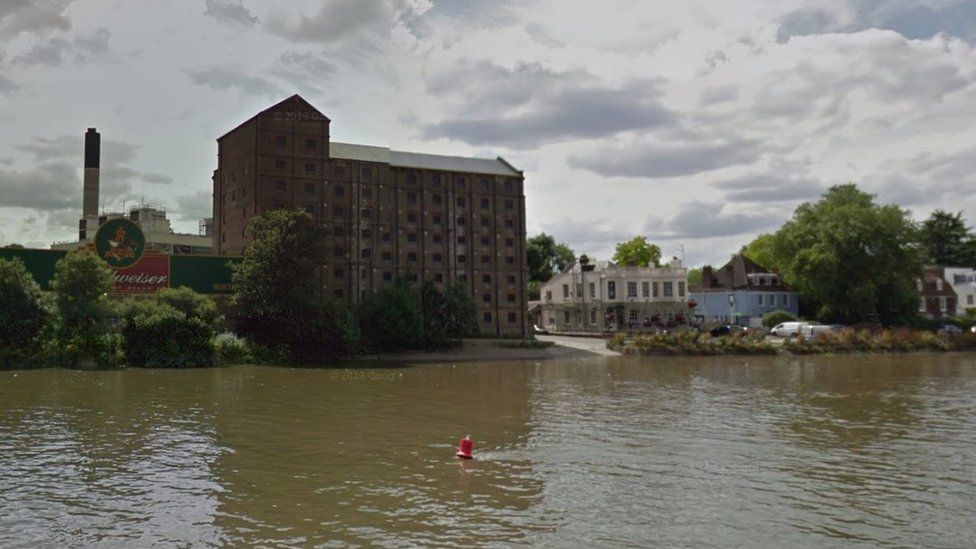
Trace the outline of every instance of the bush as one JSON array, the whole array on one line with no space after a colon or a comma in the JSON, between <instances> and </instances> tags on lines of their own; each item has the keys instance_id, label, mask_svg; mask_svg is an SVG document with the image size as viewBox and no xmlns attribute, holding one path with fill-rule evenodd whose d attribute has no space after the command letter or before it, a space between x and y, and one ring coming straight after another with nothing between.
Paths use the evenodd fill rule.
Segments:
<instances>
[{"instance_id":1,"label":"bush","mask_svg":"<svg viewBox=\"0 0 976 549\"><path fill-rule=\"evenodd\" d=\"M49 317L49 313L42 299L40 287L33 279L20 259L6 260L0 258L0 326L0 366L27 366L41 347L41 335Z\"/></svg>"},{"instance_id":2,"label":"bush","mask_svg":"<svg viewBox=\"0 0 976 549\"><path fill-rule=\"evenodd\" d=\"M789 322L797 320L796 316L787 311L777 310L778 311L773 311L763 316L762 323L765 328L772 328L783 322Z\"/></svg>"},{"instance_id":3,"label":"bush","mask_svg":"<svg viewBox=\"0 0 976 549\"><path fill-rule=\"evenodd\" d=\"M776 349L761 335L736 334L729 336L714 338L705 333L691 332L681 332L673 334L666 333L642 335L635 337L633 343L633 350L642 355L697 355L702 356L736 354L741 355L776 355Z\"/></svg>"},{"instance_id":4,"label":"bush","mask_svg":"<svg viewBox=\"0 0 976 549\"><path fill-rule=\"evenodd\" d=\"M214 364L214 353L210 343L215 326L206 324L199 318L194 318L160 299L131 299L123 305L121 332L125 357L129 366L143 367L178 368L209 366Z\"/></svg>"},{"instance_id":5,"label":"bush","mask_svg":"<svg viewBox=\"0 0 976 549\"><path fill-rule=\"evenodd\" d=\"M153 299L158 303L166 304L180 311L189 319L197 320L212 330L213 335L222 327L224 320L214 300L208 296L200 294L189 288L181 287L179 288L165 288L153 294Z\"/></svg>"},{"instance_id":6,"label":"bush","mask_svg":"<svg viewBox=\"0 0 976 549\"><path fill-rule=\"evenodd\" d=\"M794 354L849 353L884 353L907 352L944 352L952 349L952 343L948 338L928 331L909 330L905 329L872 331L864 330L847 329L821 334L815 338L795 338L784 343L784 349Z\"/></svg>"},{"instance_id":7,"label":"bush","mask_svg":"<svg viewBox=\"0 0 976 549\"><path fill-rule=\"evenodd\" d=\"M424 347L424 317L420 300L405 281L399 279L393 286L384 288L377 292L370 301L364 304L361 327L365 340L371 348L380 351L394 351L406 349L418 349Z\"/></svg>"}]
</instances>

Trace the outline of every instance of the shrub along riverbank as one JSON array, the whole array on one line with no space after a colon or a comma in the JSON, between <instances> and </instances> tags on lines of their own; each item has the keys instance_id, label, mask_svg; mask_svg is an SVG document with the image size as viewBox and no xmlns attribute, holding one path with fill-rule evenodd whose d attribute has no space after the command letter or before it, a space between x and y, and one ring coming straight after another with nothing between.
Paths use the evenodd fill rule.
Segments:
<instances>
[{"instance_id":1,"label":"shrub along riverbank","mask_svg":"<svg viewBox=\"0 0 976 549\"><path fill-rule=\"evenodd\" d=\"M772 355L783 353L802 355L820 354L972 351L976 350L976 334L965 334L957 336L948 336L925 331L901 330L882 330L872 331L847 329L820 335L814 338L794 338L784 341L781 346L775 346L761 334L738 334L722 337L713 337L695 332L641 335L628 340L624 334L617 334L607 341L607 348L626 354L657 355L711 356L718 355Z\"/></svg>"}]
</instances>

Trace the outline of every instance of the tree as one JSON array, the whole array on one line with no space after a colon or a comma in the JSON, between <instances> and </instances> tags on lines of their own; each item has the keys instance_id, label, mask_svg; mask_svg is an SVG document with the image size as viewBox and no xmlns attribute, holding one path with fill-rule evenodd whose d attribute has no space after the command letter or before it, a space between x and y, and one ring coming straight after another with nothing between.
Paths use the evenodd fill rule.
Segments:
<instances>
[{"instance_id":1,"label":"tree","mask_svg":"<svg viewBox=\"0 0 976 549\"><path fill-rule=\"evenodd\" d=\"M460 283L453 283L446 288L445 295L447 328L446 332L448 336L455 339L475 337L479 335L480 330L477 315L476 305L471 294Z\"/></svg>"},{"instance_id":2,"label":"tree","mask_svg":"<svg viewBox=\"0 0 976 549\"><path fill-rule=\"evenodd\" d=\"M206 297L190 298L184 291L179 296L155 295L147 299L129 299L121 307L121 327L122 343L127 365L140 367L175 368L209 366L214 363L214 351L211 341L216 329L214 324L208 323L207 319L216 318L209 313L210 305L217 309L211 300L209 305L205 304ZM179 304L192 306L184 309L178 308Z\"/></svg>"},{"instance_id":3,"label":"tree","mask_svg":"<svg viewBox=\"0 0 976 549\"><path fill-rule=\"evenodd\" d=\"M934 265L951 266L976 267L976 238L965 225L961 212L954 215L942 210L936 210L920 225L919 238L926 262Z\"/></svg>"},{"instance_id":4,"label":"tree","mask_svg":"<svg viewBox=\"0 0 976 549\"><path fill-rule=\"evenodd\" d=\"M762 325L767 328L772 328L783 322L788 322L797 320L793 314L787 311L778 310L765 314L762 318Z\"/></svg>"},{"instance_id":5,"label":"tree","mask_svg":"<svg viewBox=\"0 0 976 549\"><path fill-rule=\"evenodd\" d=\"M47 321L48 312L44 305L40 287L32 277L20 259L6 260L0 258L0 316L3 320L0 324L0 356L10 355L12 361L39 348L39 337Z\"/></svg>"},{"instance_id":6,"label":"tree","mask_svg":"<svg viewBox=\"0 0 976 549\"><path fill-rule=\"evenodd\" d=\"M563 272L575 259L575 253L567 245L557 243L553 237L545 233L541 233L528 239L526 247L526 257L530 281L547 282L555 272Z\"/></svg>"},{"instance_id":7,"label":"tree","mask_svg":"<svg viewBox=\"0 0 976 549\"><path fill-rule=\"evenodd\" d=\"M383 288L375 294L370 301L364 304L362 318L362 331L368 343L376 350L389 352L407 349L418 349L424 347L424 335L425 321L421 301L406 281L399 279L394 285Z\"/></svg>"},{"instance_id":8,"label":"tree","mask_svg":"<svg viewBox=\"0 0 976 549\"><path fill-rule=\"evenodd\" d=\"M51 285L54 292L57 317L53 347L58 349L61 358L66 365L75 366L86 360L97 361L113 350L111 342L107 338L107 320L110 310L107 294L113 283L112 271L100 258L87 248L81 248L70 252L56 264L55 272Z\"/></svg>"},{"instance_id":9,"label":"tree","mask_svg":"<svg viewBox=\"0 0 976 549\"><path fill-rule=\"evenodd\" d=\"M25 249L26 248L22 245L18 243L12 243L3 247L4 249L21 250Z\"/></svg>"},{"instance_id":10,"label":"tree","mask_svg":"<svg viewBox=\"0 0 976 549\"><path fill-rule=\"evenodd\" d=\"M921 273L922 257L917 242L917 230L908 213L895 205L876 205L873 195L862 192L853 184L830 187L817 204L805 203L796 209L793 218L774 234L772 246L773 259L785 281L797 288L809 309L822 321L856 322L874 320L890 323L905 322L917 315L919 296L914 282Z\"/></svg>"},{"instance_id":11,"label":"tree","mask_svg":"<svg viewBox=\"0 0 976 549\"><path fill-rule=\"evenodd\" d=\"M699 267L689 269L687 277L689 286L693 287L701 285L703 278L703 270Z\"/></svg>"},{"instance_id":12,"label":"tree","mask_svg":"<svg viewBox=\"0 0 976 549\"><path fill-rule=\"evenodd\" d=\"M743 255L767 270L779 272L779 268L775 261L773 249L774 235L769 233L765 233L758 236L748 244L744 246L741 251Z\"/></svg>"},{"instance_id":13,"label":"tree","mask_svg":"<svg viewBox=\"0 0 976 549\"><path fill-rule=\"evenodd\" d=\"M343 354L347 343L335 308L322 304L316 274L325 260L325 230L315 223L312 217L303 211L279 209L256 216L248 225L255 242L245 250L243 261L234 266L233 277L235 288L234 302L241 308L241 334L261 344L287 354L289 359L300 362L317 362Z\"/></svg>"},{"instance_id":14,"label":"tree","mask_svg":"<svg viewBox=\"0 0 976 549\"><path fill-rule=\"evenodd\" d=\"M617 243L616 250L613 259L616 264L625 266L630 265L635 265L639 267L647 267L652 264L656 267L660 267L661 250L657 245L648 243L646 238L641 235L627 242Z\"/></svg>"}]
</instances>

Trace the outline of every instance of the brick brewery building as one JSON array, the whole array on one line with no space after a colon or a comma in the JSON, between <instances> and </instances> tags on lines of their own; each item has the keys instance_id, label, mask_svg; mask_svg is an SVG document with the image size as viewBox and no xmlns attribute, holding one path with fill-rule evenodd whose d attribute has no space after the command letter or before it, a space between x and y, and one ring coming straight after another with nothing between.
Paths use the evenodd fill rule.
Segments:
<instances>
[{"instance_id":1,"label":"brick brewery building","mask_svg":"<svg viewBox=\"0 0 976 549\"><path fill-rule=\"evenodd\" d=\"M330 120L297 94L261 112L218 139L218 168L213 175L214 251L220 255L240 255L251 241L246 226L253 216L279 207L304 209L328 230L327 260L320 273L323 296L350 304L360 304L378 289L400 277L412 282L431 281L441 287L455 280L469 289L474 297L483 334L527 336L529 332L526 315L526 280L523 175L501 158L494 160L400 152L381 147L330 142Z\"/></svg>"}]
</instances>

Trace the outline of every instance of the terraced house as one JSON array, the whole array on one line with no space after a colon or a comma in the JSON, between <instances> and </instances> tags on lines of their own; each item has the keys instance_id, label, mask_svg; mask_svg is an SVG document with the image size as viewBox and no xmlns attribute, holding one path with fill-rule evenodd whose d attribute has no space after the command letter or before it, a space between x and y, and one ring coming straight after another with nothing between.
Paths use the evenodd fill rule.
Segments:
<instances>
[{"instance_id":1,"label":"terraced house","mask_svg":"<svg viewBox=\"0 0 976 549\"><path fill-rule=\"evenodd\" d=\"M619 266L609 261L600 261L590 265L574 264L564 272L553 277L540 290L540 318L547 331L558 333L600 333L619 330L647 330L670 327L685 323L688 315L687 271L678 259L662 267Z\"/></svg>"},{"instance_id":2,"label":"terraced house","mask_svg":"<svg viewBox=\"0 0 976 549\"><path fill-rule=\"evenodd\" d=\"M218 166L213 175L214 217L214 250L221 255L240 255L251 242L246 226L253 216L278 208L300 208L329 230L328 257L319 274L323 298L356 304L366 300L381 287L402 278L415 283L430 281L440 286L456 281L464 285L474 297L483 334L527 336L524 175L503 159L484 159L402 152L383 147L331 142L329 119L297 94L261 112L218 139Z\"/></svg>"}]
</instances>

